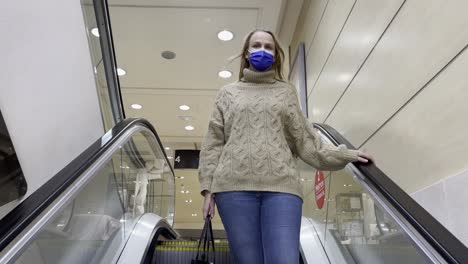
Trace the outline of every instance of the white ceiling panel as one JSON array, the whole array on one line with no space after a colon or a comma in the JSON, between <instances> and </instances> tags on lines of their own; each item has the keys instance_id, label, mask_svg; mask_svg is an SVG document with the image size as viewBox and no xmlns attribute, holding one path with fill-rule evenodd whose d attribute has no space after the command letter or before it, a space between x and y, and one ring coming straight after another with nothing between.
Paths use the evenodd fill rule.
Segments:
<instances>
[{"instance_id":1,"label":"white ceiling panel","mask_svg":"<svg viewBox=\"0 0 468 264\"><path fill-rule=\"evenodd\" d=\"M218 72L227 66L230 71L237 72L238 64L228 65L228 58L238 53L241 47L243 37L251 30L256 27L259 9L208 8L113 7L110 10L118 65L126 70L128 74L120 79L122 87L149 88L217 89L227 81L218 77ZM217 38L217 33L225 28L231 31L236 35L232 41L224 42ZM175 59L169 60L163 59L160 53L167 50L177 53Z\"/></svg>"},{"instance_id":2,"label":"white ceiling panel","mask_svg":"<svg viewBox=\"0 0 468 264\"><path fill-rule=\"evenodd\" d=\"M212 95L197 95L191 94L187 95L148 93L142 92L136 93L131 90L125 89L122 91L126 115L134 117L143 117L149 120L155 127L160 137L202 137L206 133L208 120L210 116L214 98ZM184 104L192 107L187 111L179 110L179 106ZM130 107L135 103L142 105L142 109L136 110ZM192 125L196 128L191 131L187 131L183 128L188 125ZM180 117L191 117L193 121L185 121Z\"/></svg>"}]
</instances>

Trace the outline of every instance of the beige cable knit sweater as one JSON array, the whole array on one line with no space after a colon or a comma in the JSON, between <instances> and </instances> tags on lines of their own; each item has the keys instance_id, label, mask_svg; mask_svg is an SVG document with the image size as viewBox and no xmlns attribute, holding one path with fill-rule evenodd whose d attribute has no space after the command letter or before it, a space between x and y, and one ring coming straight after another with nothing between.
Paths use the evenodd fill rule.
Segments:
<instances>
[{"instance_id":1,"label":"beige cable knit sweater","mask_svg":"<svg viewBox=\"0 0 468 264\"><path fill-rule=\"evenodd\" d=\"M201 148L199 167L199 179L202 191L206 190L213 193L227 191L269 191L290 193L303 197L301 181L297 169L297 156L315 168L323 170L341 170L348 162L357 161L357 151L348 149L343 145L337 147L323 143L315 130L302 113L300 109L296 90L291 84L276 80L274 71L260 72L244 69L244 78L240 81L225 86L221 88L215 100L215 105L206 135Z\"/></svg>"}]
</instances>

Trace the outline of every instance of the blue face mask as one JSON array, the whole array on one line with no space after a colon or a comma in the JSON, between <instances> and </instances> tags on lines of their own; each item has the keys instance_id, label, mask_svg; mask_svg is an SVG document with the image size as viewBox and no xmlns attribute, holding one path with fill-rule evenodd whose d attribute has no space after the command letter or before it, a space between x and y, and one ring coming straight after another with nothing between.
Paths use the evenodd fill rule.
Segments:
<instances>
[{"instance_id":1,"label":"blue face mask","mask_svg":"<svg viewBox=\"0 0 468 264\"><path fill-rule=\"evenodd\" d=\"M264 71L271 67L273 65L274 61L274 56L264 50L259 50L257 51L251 52L249 56L249 61L252 66L257 70L260 71Z\"/></svg>"}]
</instances>

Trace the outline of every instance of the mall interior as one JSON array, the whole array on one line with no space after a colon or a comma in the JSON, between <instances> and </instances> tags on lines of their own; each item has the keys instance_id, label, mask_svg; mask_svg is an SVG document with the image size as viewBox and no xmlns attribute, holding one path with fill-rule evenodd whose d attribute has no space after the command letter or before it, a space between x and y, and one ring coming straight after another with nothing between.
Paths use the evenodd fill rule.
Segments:
<instances>
[{"instance_id":1,"label":"mall interior","mask_svg":"<svg viewBox=\"0 0 468 264\"><path fill-rule=\"evenodd\" d=\"M0 67L0 263L36 264L57 263L194 263L204 223L198 173L199 154L220 87L239 80L239 55L247 33L258 28L275 33L285 53L284 76L296 89L303 113L325 143L361 150L371 154L375 160L369 164L350 163L340 171L321 171L298 159L297 171L304 193L300 234L300 258L289 263L468 263L468 168L468 31L467 0L196 0L45 0L41 1L4 1L0 10L0 58L4 62ZM214 249L208 251L209 263L233 263L225 229L216 212L212 221Z\"/></svg>"}]
</instances>

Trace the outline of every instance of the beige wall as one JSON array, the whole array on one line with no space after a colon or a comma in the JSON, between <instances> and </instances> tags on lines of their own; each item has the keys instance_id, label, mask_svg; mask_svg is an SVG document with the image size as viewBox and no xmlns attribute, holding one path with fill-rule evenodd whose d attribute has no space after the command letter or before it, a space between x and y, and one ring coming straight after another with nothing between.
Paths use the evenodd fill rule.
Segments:
<instances>
[{"instance_id":1,"label":"beige wall","mask_svg":"<svg viewBox=\"0 0 468 264\"><path fill-rule=\"evenodd\" d=\"M3 62L0 66L0 107L9 131L28 185L28 190L25 198L35 191L101 136L104 132L88 45L87 34L83 19L83 14L80 1L47 0L45 1L12 1L4 2L0 11L0 30L9 41L0 41L0 57ZM0 208L0 217L4 215L21 201L14 201Z\"/></svg>"},{"instance_id":2,"label":"beige wall","mask_svg":"<svg viewBox=\"0 0 468 264\"><path fill-rule=\"evenodd\" d=\"M309 114L311 121L329 124L346 136L356 147L365 148L376 157L378 166L405 190L410 193L447 226L455 231L455 226L435 211L446 210L442 212L452 218L468 220L468 216L461 210L450 210L460 198L452 195L456 187L461 196L468 187L468 173L462 173L468 169L468 124L466 120L468 92L468 53L465 49L468 43L468 18L465 11L468 7L468 1L416 0L311 0L304 2L302 15L296 28L291 49L295 50L298 43L305 42L307 57L307 75ZM433 188L440 188L439 199L446 207L434 206L429 195ZM468 233L459 237L468 241Z\"/></svg>"}]
</instances>

